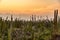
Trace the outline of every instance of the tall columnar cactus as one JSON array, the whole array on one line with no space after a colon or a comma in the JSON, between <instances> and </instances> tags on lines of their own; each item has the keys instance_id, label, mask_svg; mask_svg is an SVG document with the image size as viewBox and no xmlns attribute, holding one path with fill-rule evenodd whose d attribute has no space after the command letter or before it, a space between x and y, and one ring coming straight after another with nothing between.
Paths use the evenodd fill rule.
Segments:
<instances>
[{"instance_id":1,"label":"tall columnar cactus","mask_svg":"<svg viewBox=\"0 0 60 40\"><path fill-rule=\"evenodd\" d=\"M2 18L0 16L0 40L2 40Z\"/></svg>"},{"instance_id":2,"label":"tall columnar cactus","mask_svg":"<svg viewBox=\"0 0 60 40\"><path fill-rule=\"evenodd\" d=\"M32 17L32 21L36 21L36 15L32 15L31 19Z\"/></svg>"},{"instance_id":3,"label":"tall columnar cactus","mask_svg":"<svg viewBox=\"0 0 60 40\"><path fill-rule=\"evenodd\" d=\"M52 40L58 40L56 38L58 37L55 35L58 35L58 31L57 22L58 10L54 10L54 23L52 35Z\"/></svg>"},{"instance_id":4,"label":"tall columnar cactus","mask_svg":"<svg viewBox=\"0 0 60 40\"><path fill-rule=\"evenodd\" d=\"M54 27L53 28L54 34L57 34L58 29L57 26L57 22L58 10L55 10L54 13Z\"/></svg>"},{"instance_id":5,"label":"tall columnar cactus","mask_svg":"<svg viewBox=\"0 0 60 40\"><path fill-rule=\"evenodd\" d=\"M12 26L13 18L11 14L11 20L10 25L10 29L8 29L8 40L12 40L12 34L11 36L12 30Z\"/></svg>"}]
</instances>

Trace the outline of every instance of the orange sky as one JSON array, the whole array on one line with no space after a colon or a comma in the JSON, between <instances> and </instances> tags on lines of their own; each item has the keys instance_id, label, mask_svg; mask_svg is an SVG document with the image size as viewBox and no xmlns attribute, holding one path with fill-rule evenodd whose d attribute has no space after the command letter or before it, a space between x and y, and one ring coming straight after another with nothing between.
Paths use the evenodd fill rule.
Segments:
<instances>
[{"instance_id":1,"label":"orange sky","mask_svg":"<svg viewBox=\"0 0 60 40\"><path fill-rule=\"evenodd\" d=\"M45 12L45 14L50 13L52 13L54 9L56 9L60 10L60 8L59 3L60 5L59 0L1 0L0 3L0 11L1 13L5 12L3 13L12 12L16 14L23 14L21 13L26 14L35 14L33 13L37 14L36 13L42 14L40 13L44 14Z\"/></svg>"}]
</instances>

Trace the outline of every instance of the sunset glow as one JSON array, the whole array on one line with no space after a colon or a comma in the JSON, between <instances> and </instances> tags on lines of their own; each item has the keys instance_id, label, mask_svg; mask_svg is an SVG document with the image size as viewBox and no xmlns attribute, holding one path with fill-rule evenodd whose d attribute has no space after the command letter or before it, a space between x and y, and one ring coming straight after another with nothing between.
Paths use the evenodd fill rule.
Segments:
<instances>
[{"instance_id":1,"label":"sunset glow","mask_svg":"<svg viewBox=\"0 0 60 40\"><path fill-rule=\"evenodd\" d=\"M0 5L0 11L1 13L5 13L12 12L17 14L17 13L19 14L24 13L22 14L27 14L40 13L44 13L42 14L51 12L55 9L56 9L60 10L60 5L59 7L60 2L59 4L58 0L1 0Z\"/></svg>"}]
</instances>

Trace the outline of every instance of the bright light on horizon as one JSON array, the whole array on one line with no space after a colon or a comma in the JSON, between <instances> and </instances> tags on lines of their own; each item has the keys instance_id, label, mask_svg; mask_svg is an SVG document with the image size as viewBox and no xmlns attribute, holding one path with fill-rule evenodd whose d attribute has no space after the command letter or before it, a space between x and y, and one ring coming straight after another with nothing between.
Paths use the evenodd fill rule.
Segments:
<instances>
[{"instance_id":1,"label":"bright light on horizon","mask_svg":"<svg viewBox=\"0 0 60 40\"><path fill-rule=\"evenodd\" d=\"M38 14L36 13L40 14L45 15L43 14L48 14L48 16L50 12L52 15L54 9L55 11L56 7L60 12L60 7L58 1L56 0L1 0L0 5L0 13L7 14L5 13L14 12L10 14Z\"/></svg>"}]
</instances>

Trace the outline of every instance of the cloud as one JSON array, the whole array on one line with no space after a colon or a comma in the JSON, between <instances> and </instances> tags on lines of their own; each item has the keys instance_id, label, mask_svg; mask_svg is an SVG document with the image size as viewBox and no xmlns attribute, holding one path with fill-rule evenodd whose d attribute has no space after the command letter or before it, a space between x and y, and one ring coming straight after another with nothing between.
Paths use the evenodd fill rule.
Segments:
<instances>
[{"instance_id":1,"label":"cloud","mask_svg":"<svg viewBox=\"0 0 60 40\"><path fill-rule=\"evenodd\" d=\"M60 0L57 1L60 3Z\"/></svg>"},{"instance_id":2,"label":"cloud","mask_svg":"<svg viewBox=\"0 0 60 40\"><path fill-rule=\"evenodd\" d=\"M3 0L0 0L1 1Z\"/></svg>"}]
</instances>

